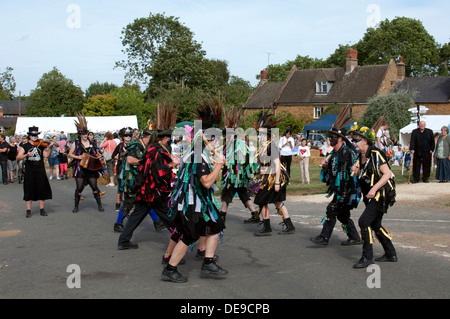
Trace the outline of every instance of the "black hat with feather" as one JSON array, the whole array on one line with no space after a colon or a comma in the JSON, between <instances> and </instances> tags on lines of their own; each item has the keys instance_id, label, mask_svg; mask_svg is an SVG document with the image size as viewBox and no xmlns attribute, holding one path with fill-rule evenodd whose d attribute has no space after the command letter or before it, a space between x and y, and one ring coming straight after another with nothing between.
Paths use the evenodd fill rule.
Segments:
<instances>
[{"instance_id":1,"label":"black hat with feather","mask_svg":"<svg viewBox=\"0 0 450 319\"><path fill-rule=\"evenodd\" d=\"M347 145L351 145L350 141L346 138L347 131L345 127L346 126L351 123L352 119L351 119L349 110L350 110L351 105L349 104L341 110L337 116L336 120L331 129L331 130L328 131L328 135L336 135L340 137L345 141Z\"/></svg>"}]
</instances>

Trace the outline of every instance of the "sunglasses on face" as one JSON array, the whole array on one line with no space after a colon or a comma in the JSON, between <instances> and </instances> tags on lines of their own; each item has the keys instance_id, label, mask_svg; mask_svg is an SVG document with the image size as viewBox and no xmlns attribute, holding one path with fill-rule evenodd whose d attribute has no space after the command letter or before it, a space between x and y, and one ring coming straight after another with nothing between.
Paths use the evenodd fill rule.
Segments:
<instances>
[{"instance_id":1,"label":"sunglasses on face","mask_svg":"<svg viewBox=\"0 0 450 319\"><path fill-rule=\"evenodd\" d=\"M363 140L360 138L358 139L353 139L352 142L354 143L358 143Z\"/></svg>"}]
</instances>

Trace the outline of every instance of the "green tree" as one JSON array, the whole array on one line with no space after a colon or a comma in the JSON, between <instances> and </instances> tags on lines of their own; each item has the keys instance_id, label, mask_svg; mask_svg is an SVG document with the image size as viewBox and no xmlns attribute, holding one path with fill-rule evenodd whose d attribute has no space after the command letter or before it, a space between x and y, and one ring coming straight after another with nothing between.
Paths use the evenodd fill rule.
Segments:
<instances>
[{"instance_id":1,"label":"green tree","mask_svg":"<svg viewBox=\"0 0 450 319\"><path fill-rule=\"evenodd\" d=\"M368 65L387 64L392 59L398 60L399 56L402 56L406 65L406 77L414 76L437 75L438 71L438 67L440 63L439 44L435 41L434 37L430 35L419 20L403 17L398 17L390 21L387 19L381 22L378 28L368 28L362 39L353 47L358 50L358 58L360 65Z\"/></svg>"},{"instance_id":2,"label":"green tree","mask_svg":"<svg viewBox=\"0 0 450 319\"><path fill-rule=\"evenodd\" d=\"M445 43L440 49L440 59L442 63L440 64L439 69L439 75L444 76L448 76L449 74L450 51L450 43Z\"/></svg>"},{"instance_id":3,"label":"green tree","mask_svg":"<svg viewBox=\"0 0 450 319\"><path fill-rule=\"evenodd\" d=\"M268 80L272 82L279 82L284 81L294 65L299 69L311 69L322 68L326 66L325 62L321 59L298 55L294 60L289 60L283 64L271 65L267 67L268 75ZM260 75L257 75L257 78L260 79Z\"/></svg>"},{"instance_id":4,"label":"green tree","mask_svg":"<svg viewBox=\"0 0 450 319\"><path fill-rule=\"evenodd\" d=\"M112 83L105 82L101 83L99 81L95 81L97 82L91 84L85 93L85 97L88 98L92 97L96 95L104 95L108 94L115 89L119 87L118 86Z\"/></svg>"},{"instance_id":5,"label":"green tree","mask_svg":"<svg viewBox=\"0 0 450 319\"><path fill-rule=\"evenodd\" d=\"M84 104L83 111L86 116L111 116L115 115L115 112L117 107L118 99L108 94L105 95L96 95L92 97L88 98L87 102Z\"/></svg>"},{"instance_id":6,"label":"green tree","mask_svg":"<svg viewBox=\"0 0 450 319\"><path fill-rule=\"evenodd\" d=\"M136 115L138 120L138 124L140 128L144 127L152 111L152 107L145 103L145 95L140 91L140 87L137 85L131 85L125 84L125 85L112 91L111 95L117 99L116 109L114 113L115 116L130 115Z\"/></svg>"},{"instance_id":7,"label":"green tree","mask_svg":"<svg viewBox=\"0 0 450 319\"><path fill-rule=\"evenodd\" d=\"M395 135L399 136L399 130L410 123L411 113L407 110L414 106L414 97L416 93L413 92L412 96L406 91L399 91L395 93L390 93L384 96L369 99L367 108L363 116L363 123L370 127L382 116L385 116L389 123L389 128L391 135Z\"/></svg>"},{"instance_id":8,"label":"green tree","mask_svg":"<svg viewBox=\"0 0 450 319\"><path fill-rule=\"evenodd\" d=\"M27 116L60 117L61 115L72 116L77 112L82 110L84 102L84 95L82 89L74 84L72 80L67 78L55 67L50 72L44 73L38 82L36 88L31 93L29 99L30 103L27 107Z\"/></svg>"},{"instance_id":9,"label":"green tree","mask_svg":"<svg viewBox=\"0 0 450 319\"><path fill-rule=\"evenodd\" d=\"M251 85L249 81L247 81L242 78L235 76L231 76L229 82L222 86L220 90L225 103L227 105L239 107L243 105L247 100L250 95L254 89Z\"/></svg>"},{"instance_id":10,"label":"green tree","mask_svg":"<svg viewBox=\"0 0 450 319\"><path fill-rule=\"evenodd\" d=\"M5 71L4 72L0 72L0 99L3 100L11 100L13 99L16 86L16 83L13 75L12 74L13 68L7 66Z\"/></svg>"},{"instance_id":11,"label":"green tree","mask_svg":"<svg viewBox=\"0 0 450 319\"><path fill-rule=\"evenodd\" d=\"M147 17L138 19L126 26L122 32L123 52L128 59L116 62L116 67L122 67L127 71L126 76L127 81L137 80L153 87L167 86L171 83L186 85L196 85L206 79L208 74L204 57L206 53L202 50L201 45L193 39L194 33L173 16L167 17L163 14L151 14Z\"/></svg>"}]
</instances>

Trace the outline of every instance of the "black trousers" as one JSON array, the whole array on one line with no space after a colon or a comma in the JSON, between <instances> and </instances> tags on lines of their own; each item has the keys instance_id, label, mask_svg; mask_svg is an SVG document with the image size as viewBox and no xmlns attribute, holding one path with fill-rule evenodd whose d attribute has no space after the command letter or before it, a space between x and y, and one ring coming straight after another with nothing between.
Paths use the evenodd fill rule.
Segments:
<instances>
[{"instance_id":1,"label":"black trousers","mask_svg":"<svg viewBox=\"0 0 450 319\"><path fill-rule=\"evenodd\" d=\"M280 158L280 162L285 166L287 173L289 177L291 176L290 173L291 164L292 160L292 156L285 156L281 155Z\"/></svg>"},{"instance_id":2,"label":"black trousers","mask_svg":"<svg viewBox=\"0 0 450 319\"><path fill-rule=\"evenodd\" d=\"M372 261L373 257L373 246L372 229L375 233L375 234L382 245L386 255L391 257L396 255L396 251L391 241L390 235L387 231L382 225L382 219L384 215L383 211L380 208L380 203L371 198L366 204L366 208L360 217L358 223L361 229L361 233L363 242L363 257Z\"/></svg>"},{"instance_id":3,"label":"black trousers","mask_svg":"<svg viewBox=\"0 0 450 319\"><path fill-rule=\"evenodd\" d=\"M151 205L143 201L136 201L133 212L131 213L125 226L123 231L120 236L118 242L119 245L126 243L130 241L136 228L140 225L145 218L152 209L157 214L159 218L165 225L169 229L174 229L175 227L174 223L168 216L169 209L168 207L168 203L155 205Z\"/></svg>"},{"instance_id":4,"label":"black trousers","mask_svg":"<svg viewBox=\"0 0 450 319\"><path fill-rule=\"evenodd\" d=\"M432 154L428 151L429 152L416 152L414 153L413 162L413 180L415 181L419 181L420 177L420 172L421 166L423 169L423 181L427 181L430 177L431 165Z\"/></svg>"},{"instance_id":5,"label":"black trousers","mask_svg":"<svg viewBox=\"0 0 450 319\"><path fill-rule=\"evenodd\" d=\"M347 206L339 207L333 200L327 207L326 218L320 236L324 237L324 238L328 239L330 238L336 223L336 219L342 223L343 227L346 232L348 237L352 240L359 240L360 238L357 230L354 223L350 217L350 210Z\"/></svg>"},{"instance_id":6,"label":"black trousers","mask_svg":"<svg viewBox=\"0 0 450 319\"><path fill-rule=\"evenodd\" d=\"M2 183L4 184L8 183L8 179L7 164L7 160L3 161L3 159L0 163L2 174Z\"/></svg>"}]
</instances>

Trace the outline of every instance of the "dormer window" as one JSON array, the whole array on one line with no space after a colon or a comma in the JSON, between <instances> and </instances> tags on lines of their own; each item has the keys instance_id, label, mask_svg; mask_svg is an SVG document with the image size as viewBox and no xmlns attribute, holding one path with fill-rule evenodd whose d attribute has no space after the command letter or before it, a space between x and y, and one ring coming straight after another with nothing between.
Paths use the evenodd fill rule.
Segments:
<instances>
[{"instance_id":1,"label":"dormer window","mask_svg":"<svg viewBox=\"0 0 450 319\"><path fill-rule=\"evenodd\" d=\"M332 83L330 82L323 81L321 82L316 82L316 94L328 94L332 86Z\"/></svg>"}]
</instances>

